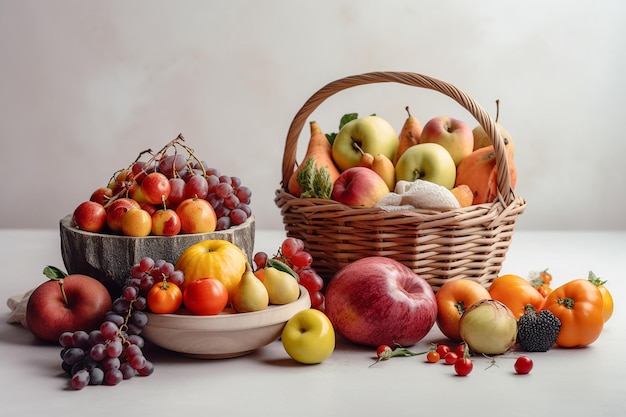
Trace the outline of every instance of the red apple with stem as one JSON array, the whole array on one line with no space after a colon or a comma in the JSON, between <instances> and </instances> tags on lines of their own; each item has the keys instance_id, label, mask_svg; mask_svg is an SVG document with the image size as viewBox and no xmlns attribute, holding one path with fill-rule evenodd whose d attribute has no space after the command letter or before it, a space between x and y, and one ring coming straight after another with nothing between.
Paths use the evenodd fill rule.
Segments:
<instances>
[{"instance_id":1,"label":"red apple with stem","mask_svg":"<svg viewBox=\"0 0 626 417\"><path fill-rule=\"evenodd\" d=\"M181 230L181 221L176 211L167 207L164 199L163 207L155 211L152 215L152 234L158 236L173 236L179 234Z\"/></svg>"},{"instance_id":2,"label":"red apple with stem","mask_svg":"<svg viewBox=\"0 0 626 417\"><path fill-rule=\"evenodd\" d=\"M99 187L94 191L90 197L90 201L96 202L104 206L112 198L113 194L113 190L108 187Z\"/></svg>"},{"instance_id":3,"label":"red apple with stem","mask_svg":"<svg viewBox=\"0 0 626 417\"><path fill-rule=\"evenodd\" d=\"M397 344L404 346L414 345L426 336L435 323L437 315L437 304L434 292L429 283L405 265L393 259L379 256L372 256L357 260L340 269L329 282L325 295L325 311L338 333L351 342L360 345L376 347L383 344L393 346Z\"/></svg>"},{"instance_id":4,"label":"red apple with stem","mask_svg":"<svg viewBox=\"0 0 626 417\"><path fill-rule=\"evenodd\" d=\"M106 287L97 279L81 274L73 274L69 275L55 267L48 266L44 269L44 273L50 280L39 285L28 298L25 316L28 329L39 339L49 342L58 342L61 332L83 330L88 332L98 328L103 321L107 312L112 309L112 298Z\"/></svg>"}]
</instances>

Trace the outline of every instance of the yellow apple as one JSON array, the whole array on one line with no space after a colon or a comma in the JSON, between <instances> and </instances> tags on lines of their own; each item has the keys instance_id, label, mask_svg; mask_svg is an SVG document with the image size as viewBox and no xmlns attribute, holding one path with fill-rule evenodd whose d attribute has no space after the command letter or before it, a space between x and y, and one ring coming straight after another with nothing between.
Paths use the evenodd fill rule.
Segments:
<instances>
[{"instance_id":1,"label":"yellow apple","mask_svg":"<svg viewBox=\"0 0 626 417\"><path fill-rule=\"evenodd\" d=\"M285 350L291 358L298 362L305 364L315 364L320 363L329 357L333 352L335 348L335 333L334 328L329 318L322 312L316 309L310 308L296 313L284 326L281 336L282 343Z\"/></svg>"},{"instance_id":2,"label":"yellow apple","mask_svg":"<svg viewBox=\"0 0 626 417\"><path fill-rule=\"evenodd\" d=\"M437 143L445 148L451 155L456 166L464 158L473 151L474 141L472 131L468 125L461 120L445 116L439 116L428 121L424 126L418 143Z\"/></svg>"},{"instance_id":3,"label":"yellow apple","mask_svg":"<svg viewBox=\"0 0 626 417\"><path fill-rule=\"evenodd\" d=\"M394 128L389 122L378 116L372 115L355 119L344 125L339 131L333 143L332 150L332 157L340 171L344 171L352 167L358 166L361 158L364 152L372 155L383 154L393 161L399 146L399 140Z\"/></svg>"},{"instance_id":4,"label":"yellow apple","mask_svg":"<svg viewBox=\"0 0 626 417\"><path fill-rule=\"evenodd\" d=\"M402 180L411 182L420 179L438 184L449 189L453 189L456 178L456 165L449 152L441 145L437 143L421 143L410 147L402 154L396 165L396 181Z\"/></svg>"}]
</instances>

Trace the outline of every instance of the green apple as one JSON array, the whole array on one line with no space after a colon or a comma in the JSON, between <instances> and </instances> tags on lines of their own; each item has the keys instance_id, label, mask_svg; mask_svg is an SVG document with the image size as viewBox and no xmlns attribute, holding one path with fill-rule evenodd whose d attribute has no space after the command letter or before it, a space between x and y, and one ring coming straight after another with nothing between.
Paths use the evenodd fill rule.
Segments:
<instances>
[{"instance_id":1,"label":"green apple","mask_svg":"<svg viewBox=\"0 0 626 417\"><path fill-rule=\"evenodd\" d=\"M418 179L426 180L450 189L454 187L456 176L456 165L449 152L441 145L437 143L421 143L410 147L402 154L396 165L396 181L402 180L412 182Z\"/></svg>"},{"instance_id":2,"label":"green apple","mask_svg":"<svg viewBox=\"0 0 626 417\"><path fill-rule=\"evenodd\" d=\"M358 166L363 152L373 155L382 154L386 156L393 161L395 157L399 144L399 139L392 125L384 119L378 116L372 115L355 119L344 125L339 131L333 143L332 150L332 156L338 168L342 171L352 167Z\"/></svg>"},{"instance_id":3,"label":"green apple","mask_svg":"<svg viewBox=\"0 0 626 417\"><path fill-rule=\"evenodd\" d=\"M461 161L473 151L474 141L472 131L468 124L461 120L445 116L440 116L429 120L424 126L418 143L437 143L446 148L457 166Z\"/></svg>"},{"instance_id":4,"label":"green apple","mask_svg":"<svg viewBox=\"0 0 626 417\"><path fill-rule=\"evenodd\" d=\"M298 312L288 320L283 329L281 336L282 343L285 350L291 358L298 362L305 364L315 364L320 363L329 357L333 352L335 348L335 333L334 328L329 318L322 312L316 309L310 308Z\"/></svg>"}]
</instances>

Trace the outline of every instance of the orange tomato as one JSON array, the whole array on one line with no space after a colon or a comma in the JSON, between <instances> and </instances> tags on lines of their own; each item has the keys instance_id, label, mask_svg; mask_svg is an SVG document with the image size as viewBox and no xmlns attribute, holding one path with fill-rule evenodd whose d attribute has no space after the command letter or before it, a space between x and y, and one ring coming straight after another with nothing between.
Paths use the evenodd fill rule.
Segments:
<instances>
[{"instance_id":1,"label":"orange tomato","mask_svg":"<svg viewBox=\"0 0 626 417\"><path fill-rule=\"evenodd\" d=\"M491 297L486 288L476 281L469 279L458 279L456 280L448 281L440 287L436 294L437 305L438 309L437 320L437 324L442 333L449 338L457 341L461 340L459 329L459 320L465 309L474 303Z\"/></svg>"},{"instance_id":2,"label":"orange tomato","mask_svg":"<svg viewBox=\"0 0 626 417\"><path fill-rule=\"evenodd\" d=\"M602 295L603 301L603 319L605 323L612 316L614 308L614 304L613 299L611 294L605 286L606 280L602 280L598 277L591 271L589 273L588 280L592 282L600 291Z\"/></svg>"},{"instance_id":3,"label":"orange tomato","mask_svg":"<svg viewBox=\"0 0 626 417\"><path fill-rule=\"evenodd\" d=\"M154 313L160 314L173 313L179 309L183 300L183 295L181 290L176 284L165 281L154 284L147 294L146 299L149 309Z\"/></svg>"},{"instance_id":4,"label":"orange tomato","mask_svg":"<svg viewBox=\"0 0 626 417\"><path fill-rule=\"evenodd\" d=\"M506 305L518 319L524 314L526 306L532 305L537 311L541 309L544 303L545 299L533 286L529 281L520 276L509 274L496 277L489 288L489 293L492 299L499 301Z\"/></svg>"},{"instance_id":5,"label":"orange tomato","mask_svg":"<svg viewBox=\"0 0 626 417\"><path fill-rule=\"evenodd\" d=\"M603 311L604 304L601 292L589 279L575 279L555 289L546 299L543 309L551 311L562 323L556 344L563 347L576 347L589 345L599 337L604 324Z\"/></svg>"}]
</instances>

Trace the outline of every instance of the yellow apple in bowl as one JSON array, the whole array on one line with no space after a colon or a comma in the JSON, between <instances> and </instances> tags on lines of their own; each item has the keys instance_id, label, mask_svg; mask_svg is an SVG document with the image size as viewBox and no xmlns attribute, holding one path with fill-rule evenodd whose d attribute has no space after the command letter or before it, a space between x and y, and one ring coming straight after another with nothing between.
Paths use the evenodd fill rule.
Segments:
<instances>
[{"instance_id":1,"label":"yellow apple in bowl","mask_svg":"<svg viewBox=\"0 0 626 417\"><path fill-rule=\"evenodd\" d=\"M343 171L334 183L331 198L336 201L354 207L368 208L372 207L385 195L390 192L386 183L379 174L368 168L357 166Z\"/></svg>"},{"instance_id":2,"label":"yellow apple in bowl","mask_svg":"<svg viewBox=\"0 0 626 417\"><path fill-rule=\"evenodd\" d=\"M444 147L451 155L456 166L468 155L473 151L474 141L472 131L468 124L461 120L445 116L440 116L429 120L424 126L418 143L436 143Z\"/></svg>"},{"instance_id":3,"label":"yellow apple in bowl","mask_svg":"<svg viewBox=\"0 0 626 417\"><path fill-rule=\"evenodd\" d=\"M437 143L421 143L410 147L402 154L396 165L396 181L402 180L411 182L420 179L444 186L449 189L453 189L456 178L456 166L449 152L441 145Z\"/></svg>"},{"instance_id":4,"label":"yellow apple in bowl","mask_svg":"<svg viewBox=\"0 0 626 417\"><path fill-rule=\"evenodd\" d=\"M340 171L344 171L349 168L358 166L361 158L364 152L372 155L383 154L393 161L399 146L399 140L396 132L391 124L380 116L372 115L355 119L342 126L334 140L332 148L332 157Z\"/></svg>"}]
</instances>

